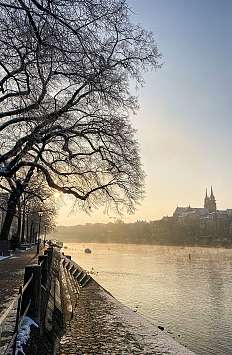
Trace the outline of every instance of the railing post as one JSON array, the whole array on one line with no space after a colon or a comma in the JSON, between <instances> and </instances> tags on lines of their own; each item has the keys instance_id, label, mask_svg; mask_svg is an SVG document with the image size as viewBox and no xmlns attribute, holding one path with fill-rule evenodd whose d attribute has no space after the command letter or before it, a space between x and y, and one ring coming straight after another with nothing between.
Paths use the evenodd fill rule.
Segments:
<instances>
[{"instance_id":1,"label":"railing post","mask_svg":"<svg viewBox=\"0 0 232 355\"><path fill-rule=\"evenodd\" d=\"M16 336L13 343L13 355L15 355L16 351L16 346L17 336L19 328L19 323L21 311L22 299L22 286L19 287L19 293L18 291L19 296L17 304L17 311L16 315L15 330Z\"/></svg>"},{"instance_id":2,"label":"railing post","mask_svg":"<svg viewBox=\"0 0 232 355\"><path fill-rule=\"evenodd\" d=\"M18 291L19 296L17 304L16 322L15 325L15 332L18 332L18 326L21 312L22 298L22 286L19 287L19 293Z\"/></svg>"},{"instance_id":3,"label":"railing post","mask_svg":"<svg viewBox=\"0 0 232 355\"><path fill-rule=\"evenodd\" d=\"M40 252L40 239L38 239L37 241L36 252L38 256Z\"/></svg>"},{"instance_id":4,"label":"railing post","mask_svg":"<svg viewBox=\"0 0 232 355\"><path fill-rule=\"evenodd\" d=\"M40 326L41 301L41 269L40 265L30 265L25 267L24 280L24 286L30 278L33 273L33 277L30 283L26 289L23 293L22 297L21 314L22 315L23 315L30 301L30 306L28 310L27 315L29 317L34 321Z\"/></svg>"},{"instance_id":5,"label":"railing post","mask_svg":"<svg viewBox=\"0 0 232 355\"><path fill-rule=\"evenodd\" d=\"M47 255L48 257L48 270L52 269L51 268L52 260L53 253L53 249L54 248L50 247L48 248L44 251L44 255Z\"/></svg>"},{"instance_id":6,"label":"railing post","mask_svg":"<svg viewBox=\"0 0 232 355\"><path fill-rule=\"evenodd\" d=\"M72 275L75 279L76 277L80 272L78 269L79 268L76 268Z\"/></svg>"},{"instance_id":7,"label":"railing post","mask_svg":"<svg viewBox=\"0 0 232 355\"><path fill-rule=\"evenodd\" d=\"M38 258L38 263L41 267L41 282L44 287L46 287L47 283L48 275L48 255L40 255Z\"/></svg>"}]
</instances>

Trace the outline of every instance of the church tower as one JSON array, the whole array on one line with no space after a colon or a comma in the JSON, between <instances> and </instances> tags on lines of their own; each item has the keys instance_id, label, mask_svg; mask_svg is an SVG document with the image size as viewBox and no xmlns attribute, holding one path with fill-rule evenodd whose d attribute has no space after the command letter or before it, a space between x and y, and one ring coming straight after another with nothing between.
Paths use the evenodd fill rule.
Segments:
<instances>
[{"instance_id":1,"label":"church tower","mask_svg":"<svg viewBox=\"0 0 232 355\"><path fill-rule=\"evenodd\" d=\"M207 208L209 212L209 213L214 212L216 212L217 209L216 204L216 200L214 195L213 192L212 185L211 188L211 193L209 197L207 193L207 188L206 191L206 195L204 201L204 208Z\"/></svg>"}]
</instances>

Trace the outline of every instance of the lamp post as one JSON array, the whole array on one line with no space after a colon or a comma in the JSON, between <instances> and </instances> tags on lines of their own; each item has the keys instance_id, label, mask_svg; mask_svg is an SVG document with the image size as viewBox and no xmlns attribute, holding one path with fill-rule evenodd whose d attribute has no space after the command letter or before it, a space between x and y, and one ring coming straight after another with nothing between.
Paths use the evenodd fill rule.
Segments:
<instances>
[{"instance_id":1,"label":"lamp post","mask_svg":"<svg viewBox=\"0 0 232 355\"><path fill-rule=\"evenodd\" d=\"M46 224L44 227L44 238L43 243L45 248L46 240Z\"/></svg>"},{"instance_id":2,"label":"lamp post","mask_svg":"<svg viewBox=\"0 0 232 355\"><path fill-rule=\"evenodd\" d=\"M40 236L41 224L41 220L43 213L44 212L40 211L38 212L39 218L39 227L38 231L37 246L37 255L39 254L40 248Z\"/></svg>"}]
</instances>

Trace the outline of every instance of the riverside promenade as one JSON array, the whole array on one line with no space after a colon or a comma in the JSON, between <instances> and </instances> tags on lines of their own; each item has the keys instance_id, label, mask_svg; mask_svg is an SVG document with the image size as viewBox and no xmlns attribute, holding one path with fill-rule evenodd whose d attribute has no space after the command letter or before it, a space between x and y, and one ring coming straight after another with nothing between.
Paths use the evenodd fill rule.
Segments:
<instances>
[{"instance_id":1,"label":"riverside promenade","mask_svg":"<svg viewBox=\"0 0 232 355\"><path fill-rule=\"evenodd\" d=\"M58 354L61 355L85 355L90 354L94 355L111 354L117 355L136 354L158 355L165 354L191 355L195 354L178 343L168 335L161 331L154 325L143 317L118 301L108 292L92 279L90 279L86 286L81 288L80 292L71 294L71 302L76 306L73 310L73 317L66 324L65 333L61 339ZM70 274L68 284L75 282Z\"/></svg>"},{"instance_id":2,"label":"riverside promenade","mask_svg":"<svg viewBox=\"0 0 232 355\"><path fill-rule=\"evenodd\" d=\"M13 297L17 295L19 287L22 284L24 275L24 269L26 265L29 265L37 262L36 248L34 247L26 251L16 251L14 255L6 259L0 260L0 315L5 309L7 304Z\"/></svg>"}]
</instances>

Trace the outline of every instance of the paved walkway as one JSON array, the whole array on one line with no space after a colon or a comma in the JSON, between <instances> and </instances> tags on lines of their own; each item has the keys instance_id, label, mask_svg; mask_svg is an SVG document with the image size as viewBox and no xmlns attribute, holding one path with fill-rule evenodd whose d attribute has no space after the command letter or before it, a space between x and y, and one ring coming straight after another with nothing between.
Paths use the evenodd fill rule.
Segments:
<instances>
[{"instance_id":1,"label":"paved walkway","mask_svg":"<svg viewBox=\"0 0 232 355\"><path fill-rule=\"evenodd\" d=\"M6 305L12 297L16 296L20 285L22 284L24 276L24 270L25 266L30 264L37 263L36 248L34 248L27 251L19 251L15 253L15 255L7 259L0 260L0 313L5 310Z\"/></svg>"},{"instance_id":2,"label":"paved walkway","mask_svg":"<svg viewBox=\"0 0 232 355\"><path fill-rule=\"evenodd\" d=\"M189 355L193 353L159 330L151 323L141 316L119 302L94 281L92 280L81 290L77 305L74 311L73 319L68 322L65 335L61 338L59 355L86 355L90 354L95 355L101 354L116 355L130 355L135 354L142 355L146 354L153 355L170 354Z\"/></svg>"}]
</instances>

